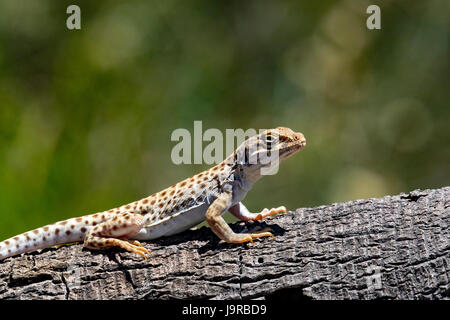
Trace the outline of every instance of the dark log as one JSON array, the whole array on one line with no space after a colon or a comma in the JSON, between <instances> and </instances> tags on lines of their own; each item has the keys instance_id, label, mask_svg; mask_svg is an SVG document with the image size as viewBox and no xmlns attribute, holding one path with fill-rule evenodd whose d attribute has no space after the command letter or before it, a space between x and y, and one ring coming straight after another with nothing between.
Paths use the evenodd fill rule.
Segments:
<instances>
[{"instance_id":1,"label":"dark log","mask_svg":"<svg viewBox=\"0 0 450 320\"><path fill-rule=\"evenodd\" d=\"M313 208L304 208L269 218L263 223L236 223L231 227L239 232L270 227L277 238L257 239L254 244L234 245L222 242L206 227L143 244L153 253L148 262L137 255L119 250L93 251L84 249L81 244L47 249L0 261L0 299L191 299L195 298L220 299L246 299L250 298L289 299L448 299L450 295L449 186L435 190L416 190L409 193L377 199L358 200Z\"/></svg>"}]
</instances>

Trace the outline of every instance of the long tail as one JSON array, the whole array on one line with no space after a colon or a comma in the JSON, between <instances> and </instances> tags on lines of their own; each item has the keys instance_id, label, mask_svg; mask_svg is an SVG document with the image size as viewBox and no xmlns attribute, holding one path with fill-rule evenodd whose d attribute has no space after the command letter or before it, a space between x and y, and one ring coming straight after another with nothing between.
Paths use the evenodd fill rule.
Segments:
<instances>
[{"instance_id":1,"label":"long tail","mask_svg":"<svg viewBox=\"0 0 450 320\"><path fill-rule=\"evenodd\" d=\"M0 242L0 260L26 252L28 252L60 244L83 241L90 228L102 220L98 214L65 220L52 224L30 231L21 234ZM104 214L101 218L105 218Z\"/></svg>"}]
</instances>

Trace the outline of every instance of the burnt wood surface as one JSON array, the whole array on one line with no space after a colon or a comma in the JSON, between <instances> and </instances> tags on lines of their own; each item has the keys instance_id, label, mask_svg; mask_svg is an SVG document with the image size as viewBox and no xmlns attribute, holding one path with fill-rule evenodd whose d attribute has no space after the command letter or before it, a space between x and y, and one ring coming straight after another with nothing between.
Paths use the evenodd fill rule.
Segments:
<instances>
[{"instance_id":1,"label":"burnt wood surface","mask_svg":"<svg viewBox=\"0 0 450 320\"><path fill-rule=\"evenodd\" d=\"M153 254L147 262L139 256L120 250L93 251L85 249L79 244L47 249L10 258L0 262L0 299L248 299L252 298L278 299L449 299L450 295L449 186L433 190L415 190L410 193L300 209L268 218L265 222L236 223L231 226L236 232L255 231L269 226L277 238L257 239L254 244L234 245L221 242L207 227L187 231L179 235L143 243Z\"/></svg>"}]
</instances>

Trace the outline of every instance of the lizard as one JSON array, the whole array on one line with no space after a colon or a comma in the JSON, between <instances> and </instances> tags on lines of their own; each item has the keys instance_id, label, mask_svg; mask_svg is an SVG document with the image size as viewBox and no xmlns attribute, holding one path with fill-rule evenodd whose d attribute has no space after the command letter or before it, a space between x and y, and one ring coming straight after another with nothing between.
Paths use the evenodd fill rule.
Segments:
<instances>
[{"instance_id":1,"label":"lizard","mask_svg":"<svg viewBox=\"0 0 450 320\"><path fill-rule=\"evenodd\" d=\"M242 201L255 182L263 176L262 170L273 164L272 160L280 162L286 159L306 146L306 140L303 134L284 127L266 130L245 140L234 152L219 164L147 197L109 210L56 222L21 234L0 242L0 260L13 256L43 248L81 241L87 249L103 249L113 247L118 247L141 256L147 260L148 251L139 241L150 240L179 233L192 227L205 220L213 232L221 239L229 243L238 244L249 242L253 243L253 239L263 237L274 237L272 233L264 230L256 233L234 233L222 216L227 210L242 221L261 220L274 214L288 212L284 206L270 209L265 208L260 213L252 213L244 205Z\"/></svg>"}]
</instances>

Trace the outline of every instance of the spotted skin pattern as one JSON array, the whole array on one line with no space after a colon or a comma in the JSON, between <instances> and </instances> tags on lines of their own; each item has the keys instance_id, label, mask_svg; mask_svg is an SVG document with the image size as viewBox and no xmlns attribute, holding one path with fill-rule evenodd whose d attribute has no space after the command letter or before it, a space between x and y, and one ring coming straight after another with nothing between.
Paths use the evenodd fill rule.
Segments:
<instances>
[{"instance_id":1,"label":"spotted skin pattern","mask_svg":"<svg viewBox=\"0 0 450 320\"><path fill-rule=\"evenodd\" d=\"M90 249L102 249L110 247L119 247L139 255L147 259L146 255L151 253L137 240L148 240L179 233L205 220L220 239L230 243L244 243L260 237L274 237L270 232L263 232L247 234L235 234L221 216L228 210L242 221L261 220L273 214L287 212L285 206L271 209L266 208L259 213L250 213L241 201L256 181L263 176L261 169L267 168L267 164L260 160L252 161L264 152L270 156L275 155L280 162L303 148L307 144L303 134L295 132L288 128L280 127L275 129L270 129L248 139L232 154L222 162L210 169L197 174L148 197L110 210L58 222L15 236L0 243L0 260L23 253L60 244L79 242L84 242L84 246Z\"/></svg>"}]
</instances>

